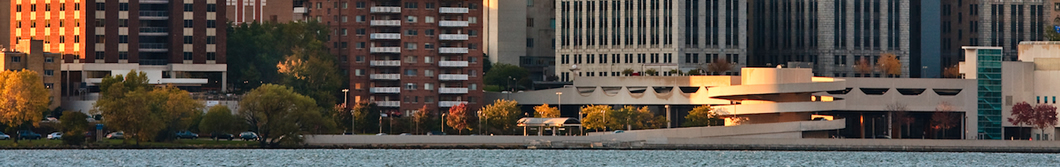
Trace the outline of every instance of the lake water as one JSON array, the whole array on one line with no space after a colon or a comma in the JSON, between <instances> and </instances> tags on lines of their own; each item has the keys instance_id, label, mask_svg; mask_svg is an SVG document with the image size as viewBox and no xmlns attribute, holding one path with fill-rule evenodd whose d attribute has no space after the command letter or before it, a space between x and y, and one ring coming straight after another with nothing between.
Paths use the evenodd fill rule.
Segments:
<instances>
[{"instance_id":1,"label":"lake water","mask_svg":"<svg viewBox=\"0 0 1060 167\"><path fill-rule=\"evenodd\" d=\"M988 153L902 152L798 152L776 151L668 151L646 150L387 150L341 149L310 149L306 150L0 150L0 166L894 166L1057 166L1060 162L1060 154Z\"/></svg>"}]
</instances>

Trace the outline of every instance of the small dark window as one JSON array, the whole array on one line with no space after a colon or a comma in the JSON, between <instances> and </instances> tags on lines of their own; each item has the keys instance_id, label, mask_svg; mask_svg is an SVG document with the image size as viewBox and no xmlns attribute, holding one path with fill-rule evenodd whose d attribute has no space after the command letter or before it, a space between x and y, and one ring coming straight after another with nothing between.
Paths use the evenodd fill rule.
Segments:
<instances>
[{"instance_id":1,"label":"small dark window","mask_svg":"<svg viewBox=\"0 0 1060 167\"><path fill-rule=\"evenodd\" d=\"M105 52L99 51L101 52L96 52L95 57L95 59L104 59L105 57Z\"/></svg>"},{"instance_id":2,"label":"small dark window","mask_svg":"<svg viewBox=\"0 0 1060 167\"><path fill-rule=\"evenodd\" d=\"M216 53L214 52L207 52L206 55L206 59L209 60L216 60Z\"/></svg>"},{"instance_id":3,"label":"small dark window","mask_svg":"<svg viewBox=\"0 0 1060 167\"><path fill-rule=\"evenodd\" d=\"M184 20L184 27L187 28L192 28L193 26L193 21L191 20Z\"/></svg>"},{"instance_id":4,"label":"small dark window","mask_svg":"<svg viewBox=\"0 0 1060 167\"><path fill-rule=\"evenodd\" d=\"M215 40L216 37L214 36L207 36L206 41L207 44L215 44L216 41Z\"/></svg>"},{"instance_id":5,"label":"small dark window","mask_svg":"<svg viewBox=\"0 0 1060 167\"><path fill-rule=\"evenodd\" d=\"M184 4L184 9L183 11L189 12L193 11L193 4Z\"/></svg>"},{"instance_id":6,"label":"small dark window","mask_svg":"<svg viewBox=\"0 0 1060 167\"><path fill-rule=\"evenodd\" d=\"M129 56L128 53L129 52L119 52L118 59L123 60L127 60Z\"/></svg>"},{"instance_id":7,"label":"small dark window","mask_svg":"<svg viewBox=\"0 0 1060 167\"><path fill-rule=\"evenodd\" d=\"M127 3L119 3L119 10L122 11L129 11L129 4Z\"/></svg>"},{"instance_id":8,"label":"small dark window","mask_svg":"<svg viewBox=\"0 0 1060 167\"><path fill-rule=\"evenodd\" d=\"M193 44L193 40L192 36L184 36L183 39L183 43L186 44Z\"/></svg>"},{"instance_id":9,"label":"small dark window","mask_svg":"<svg viewBox=\"0 0 1060 167\"><path fill-rule=\"evenodd\" d=\"M119 35L119 43L128 43L128 35Z\"/></svg>"},{"instance_id":10,"label":"small dark window","mask_svg":"<svg viewBox=\"0 0 1060 167\"><path fill-rule=\"evenodd\" d=\"M21 57L19 56L13 56L15 57L11 57L11 61L14 62L21 62Z\"/></svg>"},{"instance_id":11,"label":"small dark window","mask_svg":"<svg viewBox=\"0 0 1060 167\"><path fill-rule=\"evenodd\" d=\"M105 7L105 3L96 3L96 10L100 11L104 11L106 9Z\"/></svg>"},{"instance_id":12,"label":"small dark window","mask_svg":"<svg viewBox=\"0 0 1060 167\"><path fill-rule=\"evenodd\" d=\"M193 60L192 52L183 52L183 60Z\"/></svg>"},{"instance_id":13,"label":"small dark window","mask_svg":"<svg viewBox=\"0 0 1060 167\"><path fill-rule=\"evenodd\" d=\"M206 24L207 28L216 28L216 20L207 20Z\"/></svg>"},{"instance_id":14,"label":"small dark window","mask_svg":"<svg viewBox=\"0 0 1060 167\"><path fill-rule=\"evenodd\" d=\"M216 12L217 8L217 5L215 4L207 4L206 8L207 12Z\"/></svg>"}]
</instances>

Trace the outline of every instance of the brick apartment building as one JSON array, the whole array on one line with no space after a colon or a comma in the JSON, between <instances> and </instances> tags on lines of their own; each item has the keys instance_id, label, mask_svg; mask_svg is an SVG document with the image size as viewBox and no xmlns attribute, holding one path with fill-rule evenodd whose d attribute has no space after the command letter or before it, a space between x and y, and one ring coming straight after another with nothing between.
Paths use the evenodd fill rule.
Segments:
<instances>
[{"instance_id":1,"label":"brick apartment building","mask_svg":"<svg viewBox=\"0 0 1060 167\"><path fill-rule=\"evenodd\" d=\"M329 25L333 32L330 39L331 53L339 57L340 67L348 73L350 83L349 102L371 102L377 104L386 112L392 113L409 114L425 106L432 112L447 111L449 107L462 103L468 103L468 110L475 110L483 104L482 78L483 52L480 47L483 41L481 35L482 25L479 21L482 17L482 1L450 0L406 0L402 1L380 0L312 0L306 2L308 17Z\"/></svg>"}]
</instances>

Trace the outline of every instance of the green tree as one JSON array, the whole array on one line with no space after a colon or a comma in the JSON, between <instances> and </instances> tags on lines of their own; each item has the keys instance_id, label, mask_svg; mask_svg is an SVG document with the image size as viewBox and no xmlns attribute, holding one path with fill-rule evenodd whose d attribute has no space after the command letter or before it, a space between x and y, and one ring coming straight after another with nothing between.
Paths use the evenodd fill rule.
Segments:
<instances>
[{"instance_id":1,"label":"green tree","mask_svg":"<svg viewBox=\"0 0 1060 167\"><path fill-rule=\"evenodd\" d=\"M509 100L499 99L492 104L485 106L481 109L486 120L487 126L496 130L504 134L511 134L515 129L518 119L524 117L524 113L518 108L518 102Z\"/></svg>"},{"instance_id":2,"label":"green tree","mask_svg":"<svg viewBox=\"0 0 1060 167\"><path fill-rule=\"evenodd\" d=\"M588 105L590 106L585 106L581 108L581 114L585 114L584 120L581 122L583 127L587 129L606 130L609 124L608 123L607 112L612 112L611 106L605 105ZM614 121L613 119L610 121Z\"/></svg>"},{"instance_id":3,"label":"green tree","mask_svg":"<svg viewBox=\"0 0 1060 167\"><path fill-rule=\"evenodd\" d=\"M529 71L524 68L509 64L499 63L494 65L483 77L483 82L487 85L503 85L506 90L523 90L530 87L532 82L529 77Z\"/></svg>"},{"instance_id":4,"label":"green tree","mask_svg":"<svg viewBox=\"0 0 1060 167\"><path fill-rule=\"evenodd\" d=\"M239 104L238 116L250 125L252 130L257 132L259 135L258 143L263 147L274 147L279 146L281 142L286 143L299 143L303 141L299 135L303 132L322 127L325 121L321 116L320 110L313 99L297 93L289 87L285 86L270 84L265 84L244 94L243 99Z\"/></svg>"},{"instance_id":5,"label":"green tree","mask_svg":"<svg viewBox=\"0 0 1060 167\"><path fill-rule=\"evenodd\" d=\"M656 76L658 75L658 71L655 69L648 69L644 71L644 75L642 76Z\"/></svg>"},{"instance_id":6,"label":"green tree","mask_svg":"<svg viewBox=\"0 0 1060 167\"><path fill-rule=\"evenodd\" d=\"M698 75L702 75L702 74L699 69L692 69L688 71L687 72L686 74L691 76Z\"/></svg>"},{"instance_id":7,"label":"green tree","mask_svg":"<svg viewBox=\"0 0 1060 167\"><path fill-rule=\"evenodd\" d=\"M238 89L249 90L266 83L282 83L283 77L276 65L285 61L289 55L294 55L297 50L325 60L330 56L322 54L312 54L326 49L326 43L330 30L327 26L314 20L306 22L275 23L271 22L257 22L234 25L230 24L226 29L228 36L227 41L228 55L239 55L226 57L227 62L240 62L238 63L229 63L229 81L233 81Z\"/></svg>"},{"instance_id":8,"label":"green tree","mask_svg":"<svg viewBox=\"0 0 1060 167\"><path fill-rule=\"evenodd\" d=\"M86 114L79 112L75 112L65 111L60 118L60 122L63 128L63 132L64 134L62 138L63 142L68 145L80 145L84 143L85 139L84 132L88 129L89 123L87 120L89 118Z\"/></svg>"},{"instance_id":9,"label":"green tree","mask_svg":"<svg viewBox=\"0 0 1060 167\"><path fill-rule=\"evenodd\" d=\"M231 110L227 106L221 105L216 105L211 107L207 113L203 117L199 125L199 129L201 133L209 133L214 136L225 133L232 133L238 129L238 127L241 123L233 114ZM219 139L215 137L214 140L216 141Z\"/></svg>"},{"instance_id":10,"label":"green tree","mask_svg":"<svg viewBox=\"0 0 1060 167\"><path fill-rule=\"evenodd\" d=\"M150 111L152 102L154 102L148 94L150 88L147 82L147 77L145 73L133 70L125 75L111 75L103 78L99 85L100 89L100 97L95 104L92 112L102 116L104 124L111 129L125 131L126 137L123 143L127 143L129 139L136 139L138 145L140 141L152 139L157 132L164 128L164 124L161 119L152 115L154 113L145 111Z\"/></svg>"},{"instance_id":11,"label":"green tree","mask_svg":"<svg viewBox=\"0 0 1060 167\"><path fill-rule=\"evenodd\" d=\"M692 109L684 118L688 120L682 125L686 126L713 126L724 125L724 119L720 118L718 114L708 105L701 105L703 106L698 106Z\"/></svg>"},{"instance_id":12,"label":"green tree","mask_svg":"<svg viewBox=\"0 0 1060 167\"><path fill-rule=\"evenodd\" d=\"M625 129L629 130L638 129L653 129L665 124L665 117L657 117L646 107L637 108L632 106L625 106L622 108L612 110L605 115L609 121L608 120L607 126L613 129Z\"/></svg>"},{"instance_id":13,"label":"green tree","mask_svg":"<svg viewBox=\"0 0 1060 167\"><path fill-rule=\"evenodd\" d=\"M468 113L466 108L466 103L461 103L450 108L448 112L448 116L446 117L447 125L456 130L458 130L458 134L462 134L462 130L473 130L469 125L470 123L470 119L472 115Z\"/></svg>"},{"instance_id":14,"label":"green tree","mask_svg":"<svg viewBox=\"0 0 1060 167\"><path fill-rule=\"evenodd\" d=\"M560 117L560 111L555 107L551 107L550 108L548 104L543 104L539 106L535 106L533 109L535 110L535 117L540 118L555 118Z\"/></svg>"},{"instance_id":15,"label":"green tree","mask_svg":"<svg viewBox=\"0 0 1060 167\"><path fill-rule=\"evenodd\" d=\"M629 68L625 69L621 72L623 74L621 75L628 76L629 76L633 74L634 73L636 72L632 69L627 69Z\"/></svg>"},{"instance_id":16,"label":"green tree","mask_svg":"<svg viewBox=\"0 0 1060 167\"><path fill-rule=\"evenodd\" d=\"M413 130L414 135L415 134L423 134L430 129L432 129L430 125L433 125L432 116L430 109L429 111L426 105L423 106L423 107L415 111L412 116L412 122L415 126Z\"/></svg>"},{"instance_id":17,"label":"green tree","mask_svg":"<svg viewBox=\"0 0 1060 167\"><path fill-rule=\"evenodd\" d=\"M306 46L310 48L297 47L292 54L287 56L284 61L276 65L282 79L282 83L293 88L297 92L315 99L319 108L328 108L335 105L337 95L335 90L339 90L343 81L343 76L339 75L338 68L334 61L334 57L327 53L321 44ZM311 41L315 43L320 43L320 41Z\"/></svg>"},{"instance_id":18,"label":"green tree","mask_svg":"<svg viewBox=\"0 0 1060 167\"><path fill-rule=\"evenodd\" d=\"M380 111L377 106L373 103L358 103L352 107L352 111L355 118L356 130L358 130L362 133L368 133L372 131L378 130L379 124L380 115ZM350 120L345 120L347 121L342 121L342 125L344 125ZM377 133L382 133L380 132L374 132Z\"/></svg>"},{"instance_id":19,"label":"green tree","mask_svg":"<svg viewBox=\"0 0 1060 167\"><path fill-rule=\"evenodd\" d=\"M150 111L163 122L165 128L156 135L155 141L166 141L175 139L175 132L183 130L188 130L193 125L197 124L204 108L203 102L193 99L187 91L178 89L174 86L169 85L152 90L149 95L152 100Z\"/></svg>"},{"instance_id":20,"label":"green tree","mask_svg":"<svg viewBox=\"0 0 1060 167\"><path fill-rule=\"evenodd\" d=\"M40 76L35 72L31 70L9 71L4 71L0 72L0 104L4 105L0 110L0 123L12 127L17 127L25 124L29 124L35 127L40 125L38 120L42 120L44 114L48 109L50 95L49 91L45 88ZM15 137L16 144L19 137Z\"/></svg>"},{"instance_id":21,"label":"green tree","mask_svg":"<svg viewBox=\"0 0 1060 167\"><path fill-rule=\"evenodd\" d=\"M1060 35L1054 27L1050 25L1048 25L1044 28L1045 34L1044 32L1045 40L1052 41L1060 41Z\"/></svg>"}]
</instances>

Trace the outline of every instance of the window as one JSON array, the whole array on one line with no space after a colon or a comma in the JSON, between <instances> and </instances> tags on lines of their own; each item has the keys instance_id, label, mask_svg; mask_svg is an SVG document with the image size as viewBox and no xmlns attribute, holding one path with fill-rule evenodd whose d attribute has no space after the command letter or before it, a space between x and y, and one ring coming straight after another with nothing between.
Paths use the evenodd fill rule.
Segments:
<instances>
[{"instance_id":1,"label":"window","mask_svg":"<svg viewBox=\"0 0 1060 167\"><path fill-rule=\"evenodd\" d=\"M14 62L21 62L21 57L19 56L13 56L12 58L11 56L11 61Z\"/></svg>"},{"instance_id":2,"label":"window","mask_svg":"<svg viewBox=\"0 0 1060 167\"><path fill-rule=\"evenodd\" d=\"M435 33L434 29L428 29L424 31L426 33L424 34L430 36L435 35Z\"/></svg>"},{"instance_id":3,"label":"window","mask_svg":"<svg viewBox=\"0 0 1060 167\"><path fill-rule=\"evenodd\" d=\"M408 90L416 90L416 84L414 83L406 83L406 87L404 87Z\"/></svg>"},{"instance_id":4,"label":"window","mask_svg":"<svg viewBox=\"0 0 1060 167\"><path fill-rule=\"evenodd\" d=\"M342 4L342 8L345 9L349 8L348 7L348 2L343 2Z\"/></svg>"},{"instance_id":5,"label":"window","mask_svg":"<svg viewBox=\"0 0 1060 167\"><path fill-rule=\"evenodd\" d=\"M408 29L407 31L406 29L405 35L410 36L418 35L418 32L417 31L412 29Z\"/></svg>"},{"instance_id":6,"label":"window","mask_svg":"<svg viewBox=\"0 0 1060 167\"><path fill-rule=\"evenodd\" d=\"M424 83L424 90L434 90L434 87L432 83Z\"/></svg>"},{"instance_id":7,"label":"window","mask_svg":"<svg viewBox=\"0 0 1060 167\"><path fill-rule=\"evenodd\" d=\"M355 71L355 75L358 76L363 76L364 74L364 70L362 69L356 69Z\"/></svg>"},{"instance_id":8,"label":"window","mask_svg":"<svg viewBox=\"0 0 1060 167\"><path fill-rule=\"evenodd\" d=\"M406 2L405 4L405 8L413 9L417 8L417 3L415 2Z\"/></svg>"},{"instance_id":9,"label":"window","mask_svg":"<svg viewBox=\"0 0 1060 167\"><path fill-rule=\"evenodd\" d=\"M104 27L105 23L105 20L103 19L95 19L95 23L94 23L96 27Z\"/></svg>"},{"instance_id":10,"label":"window","mask_svg":"<svg viewBox=\"0 0 1060 167\"><path fill-rule=\"evenodd\" d=\"M354 32L358 35L365 35L366 33L366 29L362 29L364 28L360 29L356 29L356 32Z\"/></svg>"},{"instance_id":11,"label":"window","mask_svg":"<svg viewBox=\"0 0 1060 167\"><path fill-rule=\"evenodd\" d=\"M100 11L104 11L105 9L105 3L96 3L96 10Z\"/></svg>"},{"instance_id":12,"label":"window","mask_svg":"<svg viewBox=\"0 0 1060 167\"><path fill-rule=\"evenodd\" d=\"M128 43L128 35L119 35L119 43Z\"/></svg>"},{"instance_id":13,"label":"window","mask_svg":"<svg viewBox=\"0 0 1060 167\"><path fill-rule=\"evenodd\" d=\"M469 76L473 77L477 77L477 71L475 70L469 70L468 72Z\"/></svg>"},{"instance_id":14,"label":"window","mask_svg":"<svg viewBox=\"0 0 1060 167\"><path fill-rule=\"evenodd\" d=\"M477 9L477 5L474 3L469 3L468 5L469 9Z\"/></svg>"},{"instance_id":15,"label":"window","mask_svg":"<svg viewBox=\"0 0 1060 167\"><path fill-rule=\"evenodd\" d=\"M21 5L16 5L16 12L22 12L22 10Z\"/></svg>"},{"instance_id":16,"label":"window","mask_svg":"<svg viewBox=\"0 0 1060 167\"><path fill-rule=\"evenodd\" d=\"M407 16L406 21L410 23L415 23L417 19L417 17L415 16Z\"/></svg>"},{"instance_id":17,"label":"window","mask_svg":"<svg viewBox=\"0 0 1060 167\"><path fill-rule=\"evenodd\" d=\"M356 8L361 9L365 8L366 6L366 2L356 2L355 4Z\"/></svg>"},{"instance_id":18,"label":"window","mask_svg":"<svg viewBox=\"0 0 1060 167\"><path fill-rule=\"evenodd\" d=\"M408 43L405 43L406 47L406 49L411 50L415 50L417 48L417 44L415 43L411 43L412 42Z\"/></svg>"},{"instance_id":19,"label":"window","mask_svg":"<svg viewBox=\"0 0 1060 167\"><path fill-rule=\"evenodd\" d=\"M433 77L434 75L434 74L433 70L424 70L424 75L429 77Z\"/></svg>"},{"instance_id":20,"label":"window","mask_svg":"<svg viewBox=\"0 0 1060 167\"><path fill-rule=\"evenodd\" d=\"M74 10L77 11L75 10L80 10L80 4L79 3L75 3L74 6Z\"/></svg>"},{"instance_id":21,"label":"window","mask_svg":"<svg viewBox=\"0 0 1060 167\"><path fill-rule=\"evenodd\" d=\"M534 1L532 0L527 0L527 7L533 7Z\"/></svg>"},{"instance_id":22,"label":"window","mask_svg":"<svg viewBox=\"0 0 1060 167\"><path fill-rule=\"evenodd\" d=\"M425 19L425 23L434 23L434 17L430 16L426 16L424 17Z\"/></svg>"},{"instance_id":23,"label":"window","mask_svg":"<svg viewBox=\"0 0 1060 167\"><path fill-rule=\"evenodd\" d=\"M341 20L343 23L348 22L348 16L343 15Z\"/></svg>"},{"instance_id":24,"label":"window","mask_svg":"<svg viewBox=\"0 0 1060 167\"><path fill-rule=\"evenodd\" d=\"M183 60L193 60L193 57L192 52L183 52Z\"/></svg>"},{"instance_id":25,"label":"window","mask_svg":"<svg viewBox=\"0 0 1060 167\"><path fill-rule=\"evenodd\" d=\"M96 52L95 55L95 59L104 59L105 57L105 52L99 51L100 52Z\"/></svg>"},{"instance_id":26,"label":"window","mask_svg":"<svg viewBox=\"0 0 1060 167\"><path fill-rule=\"evenodd\" d=\"M128 27L128 19L119 19L118 23L119 25L119 27Z\"/></svg>"},{"instance_id":27,"label":"window","mask_svg":"<svg viewBox=\"0 0 1060 167\"><path fill-rule=\"evenodd\" d=\"M206 55L206 60L216 60L216 53L214 52L207 52Z\"/></svg>"},{"instance_id":28,"label":"window","mask_svg":"<svg viewBox=\"0 0 1060 167\"><path fill-rule=\"evenodd\" d=\"M347 36L348 34L347 28L342 28L341 32L342 36Z\"/></svg>"},{"instance_id":29,"label":"window","mask_svg":"<svg viewBox=\"0 0 1060 167\"><path fill-rule=\"evenodd\" d=\"M428 56L427 56L425 57L424 58L424 62L427 63L433 63L432 57Z\"/></svg>"},{"instance_id":30,"label":"window","mask_svg":"<svg viewBox=\"0 0 1060 167\"><path fill-rule=\"evenodd\" d=\"M406 69L405 74L407 76L416 76L417 74L417 73L416 69Z\"/></svg>"},{"instance_id":31,"label":"window","mask_svg":"<svg viewBox=\"0 0 1060 167\"><path fill-rule=\"evenodd\" d=\"M184 27L187 28L192 28L193 26L193 21L191 20L184 20Z\"/></svg>"},{"instance_id":32,"label":"window","mask_svg":"<svg viewBox=\"0 0 1060 167\"><path fill-rule=\"evenodd\" d=\"M468 45L468 49L474 50L478 48L477 47L474 43L468 43L470 44L466 44Z\"/></svg>"},{"instance_id":33,"label":"window","mask_svg":"<svg viewBox=\"0 0 1060 167\"><path fill-rule=\"evenodd\" d=\"M356 56L355 59L356 62L363 62L365 60L365 56Z\"/></svg>"},{"instance_id":34,"label":"window","mask_svg":"<svg viewBox=\"0 0 1060 167\"><path fill-rule=\"evenodd\" d=\"M425 43L424 46L425 49L432 49L435 47L430 43Z\"/></svg>"},{"instance_id":35,"label":"window","mask_svg":"<svg viewBox=\"0 0 1060 167\"><path fill-rule=\"evenodd\" d=\"M366 43L364 42L358 42L357 44L356 42L356 47L357 49L361 49L365 48Z\"/></svg>"},{"instance_id":36,"label":"window","mask_svg":"<svg viewBox=\"0 0 1060 167\"><path fill-rule=\"evenodd\" d=\"M44 85L46 89L52 89L54 87L54 83L45 83ZM54 97L49 97L49 101L53 101L54 99ZM50 71L52 70L47 70Z\"/></svg>"},{"instance_id":37,"label":"window","mask_svg":"<svg viewBox=\"0 0 1060 167\"><path fill-rule=\"evenodd\" d=\"M533 48L534 40L533 38L527 38L526 41L526 47L529 48Z\"/></svg>"},{"instance_id":38,"label":"window","mask_svg":"<svg viewBox=\"0 0 1060 167\"><path fill-rule=\"evenodd\" d=\"M188 12L192 12L193 10L193 4L184 4L184 6L183 11Z\"/></svg>"},{"instance_id":39,"label":"window","mask_svg":"<svg viewBox=\"0 0 1060 167\"><path fill-rule=\"evenodd\" d=\"M469 87L470 90L477 90L477 84L470 84Z\"/></svg>"},{"instance_id":40,"label":"window","mask_svg":"<svg viewBox=\"0 0 1060 167\"><path fill-rule=\"evenodd\" d=\"M206 24L207 28L216 28L216 20L207 20Z\"/></svg>"},{"instance_id":41,"label":"window","mask_svg":"<svg viewBox=\"0 0 1060 167\"><path fill-rule=\"evenodd\" d=\"M321 2L317 2L316 4L316 8L319 9L323 8L322 7L322 3Z\"/></svg>"},{"instance_id":42,"label":"window","mask_svg":"<svg viewBox=\"0 0 1060 167\"><path fill-rule=\"evenodd\" d=\"M213 36L207 36L206 39L206 43L209 44L214 44L216 43L215 38L217 37Z\"/></svg>"},{"instance_id":43,"label":"window","mask_svg":"<svg viewBox=\"0 0 1060 167\"><path fill-rule=\"evenodd\" d=\"M45 4L45 11L51 11L50 4Z\"/></svg>"},{"instance_id":44,"label":"window","mask_svg":"<svg viewBox=\"0 0 1060 167\"><path fill-rule=\"evenodd\" d=\"M355 16L355 21L358 22L363 22L365 21L365 17L367 16L361 15L357 16Z\"/></svg>"},{"instance_id":45,"label":"window","mask_svg":"<svg viewBox=\"0 0 1060 167\"><path fill-rule=\"evenodd\" d=\"M526 26L528 27L532 27L534 26L533 22L533 18L526 18Z\"/></svg>"},{"instance_id":46,"label":"window","mask_svg":"<svg viewBox=\"0 0 1060 167\"><path fill-rule=\"evenodd\" d=\"M469 36L474 37L478 36L477 35L477 32L473 30L469 30L467 31Z\"/></svg>"},{"instance_id":47,"label":"window","mask_svg":"<svg viewBox=\"0 0 1060 167\"><path fill-rule=\"evenodd\" d=\"M477 18L475 17L468 17L468 23L471 24L476 24L477 22Z\"/></svg>"},{"instance_id":48,"label":"window","mask_svg":"<svg viewBox=\"0 0 1060 167\"><path fill-rule=\"evenodd\" d=\"M119 10L122 11L129 11L129 4L127 3L119 3Z\"/></svg>"},{"instance_id":49,"label":"window","mask_svg":"<svg viewBox=\"0 0 1060 167\"><path fill-rule=\"evenodd\" d=\"M45 57L45 62L48 63L53 63L54 61L54 57Z\"/></svg>"},{"instance_id":50,"label":"window","mask_svg":"<svg viewBox=\"0 0 1060 167\"><path fill-rule=\"evenodd\" d=\"M193 37L191 36L183 36L183 43L186 44L193 44Z\"/></svg>"},{"instance_id":51,"label":"window","mask_svg":"<svg viewBox=\"0 0 1060 167\"><path fill-rule=\"evenodd\" d=\"M129 55L128 56L128 52L119 52L118 57L118 59L123 60L127 60Z\"/></svg>"}]
</instances>

